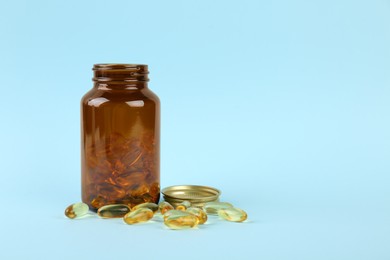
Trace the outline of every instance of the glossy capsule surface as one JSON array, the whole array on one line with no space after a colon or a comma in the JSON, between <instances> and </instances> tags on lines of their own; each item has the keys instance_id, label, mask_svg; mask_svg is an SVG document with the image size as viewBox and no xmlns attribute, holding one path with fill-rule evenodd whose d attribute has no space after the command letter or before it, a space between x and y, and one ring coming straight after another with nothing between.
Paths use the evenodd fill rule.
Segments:
<instances>
[{"instance_id":1,"label":"glossy capsule surface","mask_svg":"<svg viewBox=\"0 0 390 260\"><path fill-rule=\"evenodd\" d=\"M164 219L164 224L171 229L187 229L192 228L197 226L199 222L198 218L194 215L188 213L188 215L184 214L184 215L177 214L173 214Z\"/></svg>"},{"instance_id":2,"label":"glossy capsule surface","mask_svg":"<svg viewBox=\"0 0 390 260\"><path fill-rule=\"evenodd\" d=\"M89 210L89 208L87 204L81 202L70 205L66 208L65 212L65 216L71 219L73 219L78 218L87 214Z\"/></svg>"},{"instance_id":3,"label":"glossy capsule surface","mask_svg":"<svg viewBox=\"0 0 390 260\"><path fill-rule=\"evenodd\" d=\"M127 224L133 224L145 222L149 220L153 217L154 214L152 210L148 208L140 208L126 214L123 218L124 222Z\"/></svg>"},{"instance_id":4,"label":"glossy capsule surface","mask_svg":"<svg viewBox=\"0 0 390 260\"><path fill-rule=\"evenodd\" d=\"M171 204L165 201L163 201L159 203L159 209L162 215L163 213L163 215L168 211L173 210L174 208Z\"/></svg>"},{"instance_id":5,"label":"glossy capsule surface","mask_svg":"<svg viewBox=\"0 0 390 260\"><path fill-rule=\"evenodd\" d=\"M179 210L184 211L188 208L191 207L191 203L188 201L183 201L176 206L176 210Z\"/></svg>"},{"instance_id":6,"label":"glossy capsule surface","mask_svg":"<svg viewBox=\"0 0 390 260\"><path fill-rule=\"evenodd\" d=\"M192 214L190 213L185 211L179 210L169 210L171 211L167 211L163 216L164 220L173 215L178 216L186 216Z\"/></svg>"},{"instance_id":7,"label":"glossy capsule surface","mask_svg":"<svg viewBox=\"0 0 390 260\"><path fill-rule=\"evenodd\" d=\"M228 221L239 222L241 222L247 219L247 213L241 209L237 208L225 208L227 209L222 209L218 210L218 215L222 218Z\"/></svg>"},{"instance_id":8,"label":"glossy capsule surface","mask_svg":"<svg viewBox=\"0 0 390 260\"><path fill-rule=\"evenodd\" d=\"M233 205L227 202L207 202L203 207L203 208L207 214L218 214L218 210L222 209L231 208L233 207Z\"/></svg>"},{"instance_id":9,"label":"glossy capsule surface","mask_svg":"<svg viewBox=\"0 0 390 260\"><path fill-rule=\"evenodd\" d=\"M98 209L97 213L99 217L104 218L120 218L124 216L129 212L130 212L130 208L127 205L123 204L112 204L110 205L106 205Z\"/></svg>"},{"instance_id":10,"label":"glossy capsule surface","mask_svg":"<svg viewBox=\"0 0 390 260\"><path fill-rule=\"evenodd\" d=\"M199 222L199 224L204 224L207 220L208 219L207 215L202 209L193 207L191 207L189 208L185 211L194 215L198 218Z\"/></svg>"},{"instance_id":11,"label":"glossy capsule surface","mask_svg":"<svg viewBox=\"0 0 390 260\"><path fill-rule=\"evenodd\" d=\"M153 203L147 203L149 202L145 203L139 204L135 206L131 209L132 211L136 210L140 208L147 208L153 211L153 213L157 212L159 208L159 206L157 204Z\"/></svg>"}]
</instances>

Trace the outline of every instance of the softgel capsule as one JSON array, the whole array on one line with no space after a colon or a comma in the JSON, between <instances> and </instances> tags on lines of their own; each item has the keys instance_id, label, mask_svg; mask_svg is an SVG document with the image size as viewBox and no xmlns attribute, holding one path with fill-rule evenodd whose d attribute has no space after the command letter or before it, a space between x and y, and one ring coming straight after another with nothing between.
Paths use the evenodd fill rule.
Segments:
<instances>
[{"instance_id":1,"label":"softgel capsule","mask_svg":"<svg viewBox=\"0 0 390 260\"><path fill-rule=\"evenodd\" d=\"M153 203L143 203L135 206L131 209L132 211L136 210L140 208L147 208L153 211L153 213L156 213L158 211L159 207L157 204Z\"/></svg>"},{"instance_id":2,"label":"softgel capsule","mask_svg":"<svg viewBox=\"0 0 390 260\"><path fill-rule=\"evenodd\" d=\"M80 202L79 203L75 203L67 207L65 211L65 216L71 219L73 219L81 217L87 214L89 210L89 208L87 204Z\"/></svg>"},{"instance_id":3,"label":"softgel capsule","mask_svg":"<svg viewBox=\"0 0 390 260\"><path fill-rule=\"evenodd\" d=\"M191 207L191 203L188 201L183 201L176 206L176 210L179 210L184 211L188 208Z\"/></svg>"},{"instance_id":4,"label":"softgel capsule","mask_svg":"<svg viewBox=\"0 0 390 260\"><path fill-rule=\"evenodd\" d=\"M123 204L110 204L112 205L107 205L102 207L98 209L97 213L99 217L104 218L121 218L129 212L130 212L130 208L127 205Z\"/></svg>"},{"instance_id":5,"label":"softgel capsule","mask_svg":"<svg viewBox=\"0 0 390 260\"><path fill-rule=\"evenodd\" d=\"M165 201L163 201L159 203L159 207L160 213L164 215L167 211L174 210L174 207L169 203Z\"/></svg>"},{"instance_id":6,"label":"softgel capsule","mask_svg":"<svg viewBox=\"0 0 390 260\"><path fill-rule=\"evenodd\" d=\"M237 222L241 222L246 220L247 218L247 213L241 209L237 208L224 208L226 209L222 209L218 210L218 215L222 218L228 221Z\"/></svg>"},{"instance_id":7,"label":"softgel capsule","mask_svg":"<svg viewBox=\"0 0 390 260\"><path fill-rule=\"evenodd\" d=\"M135 224L144 222L148 221L152 218L154 214L152 210L148 208L139 208L126 214L123 218L124 222L127 224Z\"/></svg>"},{"instance_id":8,"label":"softgel capsule","mask_svg":"<svg viewBox=\"0 0 390 260\"><path fill-rule=\"evenodd\" d=\"M174 230L183 229L188 229L196 227L199 224L199 220L195 215L181 211L184 213L175 214L171 214L164 219L164 224L171 229L176 229Z\"/></svg>"},{"instance_id":9,"label":"softgel capsule","mask_svg":"<svg viewBox=\"0 0 390 260\"><path fill-rule=\"evenodd\" d=\"M203 208L207 214L214 214L216 215L220 209L232 208L233 206L233 205L227 202L207 202L209 203L205 203L205 206L204 204Z\"/></svg>"},{"instance_id":10,"label":"softgel capsule","mask_svg":"<svg viewBox=\"0 0 390 260\"><path fill-rule=\"evenodd\" d=\"M201 209L199 208L191 207L189 208L185 211L194 215L198 218L199 222L199 224L203 224L207 221L208 217L206 213Z\"/></svg>"}]
</instances>

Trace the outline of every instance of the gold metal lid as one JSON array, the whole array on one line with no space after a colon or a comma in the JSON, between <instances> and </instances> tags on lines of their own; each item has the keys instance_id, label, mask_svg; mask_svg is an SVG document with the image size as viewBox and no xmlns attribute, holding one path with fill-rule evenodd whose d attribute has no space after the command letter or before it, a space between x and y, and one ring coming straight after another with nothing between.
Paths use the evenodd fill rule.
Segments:
<instances>
[{"instance_id":1,"label":"gold metal lid","mask_svg":"<svg viewBox=\"0 0 390 260\"><path fill-rule=\"evenodd\" d=\"M178 185L176 186L172 186L162 189L162 194L164 195L164 199L169 202L170 201L174 203L180 203L180 201L187 200L193 203L201 203L218 200L221 193L218 189L212 187L196 185Z\"/></svg>"}]
</instances>

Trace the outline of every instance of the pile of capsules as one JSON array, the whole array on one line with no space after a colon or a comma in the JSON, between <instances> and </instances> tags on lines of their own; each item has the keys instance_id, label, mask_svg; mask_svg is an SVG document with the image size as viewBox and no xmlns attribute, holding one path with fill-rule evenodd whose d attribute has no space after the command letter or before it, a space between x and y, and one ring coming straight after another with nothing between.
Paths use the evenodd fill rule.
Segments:
<instances>
[{"instance_id":1,"label":"pile of capsules","mask_svg":"<svg viewBox=\"0 0 390 260\"><path fill-rule=\"evenodd\" d=\"M116 201L120 201L124 204L139 204L144 202L157 201L160 195L159 175L156 166L156 147L153 145L154 141L154 133L145 130L139 138L126 138L122 135L118 133L113 133L106 137L104 142L94 144L90 146L86 146L85 154L86 164L82 175L83 181L82 197L91 204L92 208L99 208L105 205L117 203Z\"/></svg>"},{"instance_id":2,"label":"pile of capsules","mask_svg":"<svg viewBox=\"0 0 390 260\"><path fill-rule=\"evenodd\" d=\"M130 225L140 223L146 222L152 219L155 214L161 214L166 226L171 229L187 229L195 227L206 222L208 218L208 214L218 215L225 220L235 222L244 222L247 218L247 213L241 209L233 207L232 204L225 202L208 202L202 207L193 207L189 201L184 201L176 206L176 209L169 203L163 200L159 205L152 203L143 203L131 208L127 205L123 204L113 204L100 207L97 212L97 215L102 218L122 218L125 223ZM83 217L88 213L89 209L87 204L80 202L68 206L65 211L65 215L69 218L73 219Z\"/></svg>"}]
</instances>

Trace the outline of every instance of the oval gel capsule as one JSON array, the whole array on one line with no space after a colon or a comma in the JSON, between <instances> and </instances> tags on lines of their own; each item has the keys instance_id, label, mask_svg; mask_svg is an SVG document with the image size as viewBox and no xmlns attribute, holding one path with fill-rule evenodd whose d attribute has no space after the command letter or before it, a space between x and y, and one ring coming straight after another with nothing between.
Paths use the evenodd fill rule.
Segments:
<instances>
[{"instance_id":1,"label":"oval gel capsule","mask_svg":"<svg viewBox=\"0 0 390 260\"><path fill-rule=\"evenodd\" d=\"M237 222L241 222L247 219L247 213L244 211L238 208L225 208L227 209L222 209L218 210L218 215L222 218L229 221Z\"/></svg>"},{"instance_id":2,"label":"oval gel capsule","mask_svg":"<svg viewBox=\"0 0 390 260\"><path fill-rule=\"evenodd\" d=\"M89 210L89 208L87 204L81 202L70 205L66 208L65 213L66 217L73 219L78 218L87 214Z\"/></svg>"},{"instance_id":3,"label":"oval gel capsule","mask_svg":"<svg viewBox=\"0 0 390 260\"><path fill-rule=\"evenodd\" d=\"M198 218L199 222L199 224L204 224L207 220L208 219L207 215L202 209L193 207L191 207L187 209L186 212L188 212L194 215Z\"/></svg>"},{"instance_id":4,"label":"oval gel capsule","mask_svg":"<svg viewBox=\"0 0 390 260\"><path fill-rule=\"evenodd\" d=\"M192 214L190 213L185 211L177 210L169 210L171 211L167 211L163 216L164 220L173 215L178 216L186 216Z\"/></svg>"},{"instance_id":5,"label":"oval gel capsule","mask_svg":"<svg viewBox=\"0 0 390 260\"><path fill-rule=\"evenodd\" d=\"M233 207L233 205L227 202L207 202L203 207L206 213L209 214L218 214L218 210L222 209L231 208Z\"/></svg>"},{"instance_id":6,"label":"oval gel capsule","mask_svg":"<svg viewBox=\"0 0 390 260\"><path fill-rule=\"evenodd\" d=\"M149 202L145 203L139 204L135 206L131 209L133 211L140 208L147 208L153 211L153 213L157 212L159 208L160 207L156 204L154 203L150 203Z\"/></svg>"},{"instance_id":7,"label":"oval gel capsule","mask_svg":"<svg viewBox=\"0 0 390 260\"><path fill-rule=\"evenodd\" d=\"M188 215L186 214L173 214L164 219L164 224L171 229L187 229L192 228L197 226L199 222L198 218L194 215L188 213Z\"/></svg>"},{"instance_id":8,"label":"oval gel capsule","mask_svg":"<svg viewBox=\"0 0 390 260\"><path fill-rule=\"evenodd\" d=\"M173 210L174 208L171 204L165 201L163 201L159 203L159 209L162 215L163 213L163 215L168 211Z\"/></svg>"},{"instance_id":9,"label":"oval gel capsule","mask_svg":"<svg viewBox=\"0 0 390 260\"><path fill-rule=\"evenodd\" d=\"M133 224L145 222L151 219L153 216L154 215L152 210L148 208L140 208L126 214L123 218L124 222L127 224Z\"/></svg>"},{"instance_id":10,"label":"oval gel capsule","mask_svg":"<svg viewBox=\"0 0 390 260\"><path fill-rule=\"evenodd\" d=\"M123 204L112 204L110 205L106 205L98 209L97 213L99 217L104 218L120 218L127 214L129 211L130 213L130 209L127 205Z\"/></svg>"},{"instance_id":11,"label":"oval gel capsule","mask_svg":"<svg viewBox=\"0 0 390 260\"><path fill-rule=\"evenodd\" d=\"M191 207L191 203L188 201L183 201L176 206L176 210L179 210L184 211L188 208Z\"/></svg>"}]
</instances>

